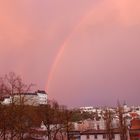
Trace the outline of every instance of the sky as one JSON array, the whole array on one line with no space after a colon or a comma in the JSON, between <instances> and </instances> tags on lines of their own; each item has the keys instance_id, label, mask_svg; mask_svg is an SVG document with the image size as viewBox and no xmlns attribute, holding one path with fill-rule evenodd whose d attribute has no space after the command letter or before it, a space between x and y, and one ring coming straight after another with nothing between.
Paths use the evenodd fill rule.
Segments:
<instances>
[{"instance_id":1,"label":"sky","mask_svg":"<svg viewBox=\"0 0 140 140\"><path fill-rule=\"evenodd\" d=\"M67 0L17 0L11 1L0 0L0 65L1 63L0 75L6 74L12 71L21 76L26 83L33 83L36 85L36 89L42 89L47 91L49 99L54 99L58 101L58 103L66 105L70 107L89 106L112 106L116 105L118 100L124 103L124 101L130 105L139 105L140 91L140 41L139 37L140 33L140 8L139 10L140 0Z\"/></svg>"}]
</instances>

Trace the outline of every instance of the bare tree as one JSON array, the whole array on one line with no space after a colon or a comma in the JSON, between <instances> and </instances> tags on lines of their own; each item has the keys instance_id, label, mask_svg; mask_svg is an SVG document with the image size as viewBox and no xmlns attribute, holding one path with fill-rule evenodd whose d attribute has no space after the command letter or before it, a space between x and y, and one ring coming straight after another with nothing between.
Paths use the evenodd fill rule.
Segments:
<instances>
[{"instance_id":1,"label":"bare tree","mask_svg":"<svg viewBox=\"0 0 140 140\"><path fill-rule=\"evenodd\" d=\"M7 115L8 117L7 112L7 107L0 104L0 121L1 119L0 124L0 137L4 140L6 140L6 137L7 125L8 118Z\"/></svg>"},{"instance_id":2,"label":"bare tree","mask_svg":"<svg viewBox=\"0 0 140 140\"><path fill-rule=\"evenodd\" d=\"M30 89L32 85L33 84L29 85L24 84L24 83L20 77L21 76L18 76L14 73L12 72L8 74L1 78L0 86L0 90L2 95L7 95L11 97L11 101L9 105L7 106L2 106L7 108L5 113L3 109L2 108L3 112L4 117L5 115L6 123L6 129L4 123L3 125L3 130L7 129L6 130L10 135L10 139L12 140L15 138L13 137L18 137L19 140L22 140L23 138L24 133L27 132L27 129L29 125L27 123L28 118L27 111L25 104L25 100L27 100L24 95L24 93L27 93ZM1 132L5 132L3 134L6 132L4 131Z\"/></svg>"},{"instance_id":3,"label":"bare tree","mask_svg":"<svg viewBox=\"0 0 140 140\"><path fill-rule=\"evenodd\" d=\"M62 106L61 106L55 101L49 101L47 105L41 106L39 107L38 112L39 112L38 114L40 115L41 119L46 127L46 135L48 138L48 140L54 140L58 139L62 140L64 139L64 135L62 134L64 134L70 130L70 120L71 118L69 112L66 108L62 108Z\"/></svg>"},{"instance_id":4,"label":"bare tree","mask_svg":"<svg viewBox=\"0 0 140 140\"><path fill-rule=\"evenodd\" d=\"M71 129L72 128L71 119L72 112L68 110L65 110L65 122L67 135L67 140L70 140L69 133L69 132Z\"/></svg>"},{"instance_id":5,"label":"bare tree","mask_svg":"<svg viewBox=\"0 0 140 140\"><path fill-rule=\"evenodd\" d=\"M107 140L112 140L113 138L112 139L113 134L112 123L112 114L110 110L106 109L105 112L104 116L105 116L106 129L107 135Z\"/></svg>"},{"instance_id":6,"label":"bare tree","mask_svg":"<svg viewBox=\"0 0 140 140\"><path fill-rule=\"evenodd\" d=\"M127 140L127 129L126 120L124 116L124 110L122 106L121 106L119 102L118 103L118 110L117 110L119 118L119 125L120 135L120 139L123 140Z\"/></svg>"}]
</instances>

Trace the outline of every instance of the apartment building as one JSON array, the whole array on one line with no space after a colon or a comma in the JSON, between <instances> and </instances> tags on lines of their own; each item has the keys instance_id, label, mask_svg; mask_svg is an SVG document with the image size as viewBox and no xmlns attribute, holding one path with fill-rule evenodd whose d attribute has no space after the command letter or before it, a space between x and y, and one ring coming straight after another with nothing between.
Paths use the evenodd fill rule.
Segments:
<instances>
[{"instance_id":1,"label":"apartment building","mask_svg":"<svg viewBox=\"0 0 140 140\"><path fill-rule=\"evenodd\" d=\"M31 105L37 106L39 105L43 105L47 104L48 99L48 95L45 91L41 90L38 90L38 91L31 93L19 93L21 94L15 93L14 95L10 96L11 95L4 97L4 95L1 99L1 104L6 105L7 105L13 102L16 104L20 104Z\"/></svg>"}]
</instances>

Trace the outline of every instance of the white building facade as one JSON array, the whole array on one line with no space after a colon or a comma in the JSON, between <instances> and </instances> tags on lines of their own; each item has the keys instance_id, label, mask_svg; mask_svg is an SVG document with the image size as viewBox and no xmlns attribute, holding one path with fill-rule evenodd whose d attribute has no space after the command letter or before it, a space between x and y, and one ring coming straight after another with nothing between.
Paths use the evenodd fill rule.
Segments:
<instances>
[{"instance_id":1,"label":"white building facade","mask_svg":"<svg viewBox=\"0 0 140 140\"><path fill-rule=\"evenodd\" d=\"M33 93L25 93L15 94L12 96L3 97L2 101L1 99L1 104L6 105L7 105L14 102L16 104L17 104L33 105L34 106L43 105L47 104L48 98L48 96L46 92L41 90L39 90Z\"/></svg>"}]
</instances>

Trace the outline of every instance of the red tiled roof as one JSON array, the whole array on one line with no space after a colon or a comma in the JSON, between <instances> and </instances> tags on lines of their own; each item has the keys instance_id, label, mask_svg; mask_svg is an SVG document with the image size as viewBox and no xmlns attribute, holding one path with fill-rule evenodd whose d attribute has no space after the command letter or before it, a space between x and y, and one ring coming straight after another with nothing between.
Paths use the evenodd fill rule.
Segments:
<instances>
[{"instance_id":1,"label":"red tiled roof","mask_svg":"<svg viewBox=\"0 0 140 140\"><path fill-rule=\"evenodd\" d=\"M132 112L131 111L130 116L134 118L139 116L136 112Z\"/></svg>"},{"instance_id":2,"label":"red tiled roof","mask_svg":"<svg viewBox=\"0 0 140 140\"><path fill-rule=\"evenodd\" d=\"M136 129L140 129L140 119L136 119L136 118L132 120L131 121L131 129L135 130Z\"/></svg>"}]
</instances>

